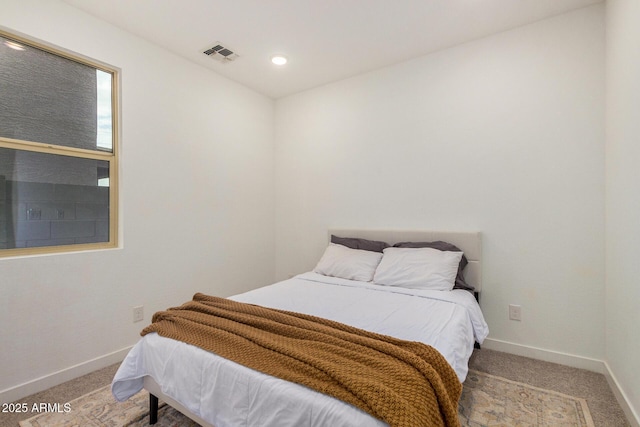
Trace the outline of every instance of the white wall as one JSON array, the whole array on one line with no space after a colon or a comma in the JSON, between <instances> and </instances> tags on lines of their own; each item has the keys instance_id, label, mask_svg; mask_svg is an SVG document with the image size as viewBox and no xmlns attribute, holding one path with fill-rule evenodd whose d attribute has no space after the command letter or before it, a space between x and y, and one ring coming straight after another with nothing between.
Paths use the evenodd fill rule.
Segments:
<instances>
[{"instance_id":1,"label":"white wall","mask_svg":"<svg viewBox=\"0 0 640 427\"><path fill-rule=\"evenodd\" d=\"M273 249L274 199L273 160L274 104L271 100L56 0L0 0L1 25L122 68L122 123L121 178L122 248L116 250L6 259L0 259L0 400L6 401L71 376L121 357L120 350L134 344L142 327L149 322L153 312L182 303L198 291L226 296L274 281ZM145 322L132 324L132 309L136 305L144 305Z\"/></svg>"},{"instance_id":2,"label":"white wall","mask_svg":"<svg viewBox=\"0 0 640 427\"><path fill-rule=\"evenodd\" d=\"M607 54L606 175L606 219L607 255L606 259L607 275L606 306L606 358L610 369L635 414L636 425L640 425L640 371L637 366L640 350L640 288L638 281L640 273L640 99L640 4L637 0L607 0Z\"/></svg>"},{"instance_id":3,"label":"white wall","mask_svg":"<svg viewBox=\"0 0 640 427\"><path fill-rule=\"evenodd\" d=\"M465 44L276 101L276 274L279 279L312 268L326 243L326 230L330 227L473 230L483 232L484 286L481 304L494 340L602 361L605 352L604 319L604 6L600 4ZM509 303L522 305L522 322L508 321Z\"/></svg>"}]
</instances>

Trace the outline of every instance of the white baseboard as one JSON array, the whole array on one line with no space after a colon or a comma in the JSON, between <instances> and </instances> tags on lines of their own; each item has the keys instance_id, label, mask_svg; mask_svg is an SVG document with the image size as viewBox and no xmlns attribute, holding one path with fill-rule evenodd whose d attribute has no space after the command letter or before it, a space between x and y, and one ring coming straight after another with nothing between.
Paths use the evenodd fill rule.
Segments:
<instances>
[{"instance_id":1,"label":"white baseboard","mask_svg":"<svg viewBox=\"0 0 640 427\"><path fill-rule=\"evenodd\" d=\"M545 361L587 370L603 374L622 409L631 427L640 427L640 417L621 388L613 373L608 365L605 361L539 348L504 341L500 340L487 338L483 343L482 348L489 349Z\"/></svg>"},{"instance_id":2,"label":"white baseboard","mask_svg":"<svg viewBox=\"0 0 640 427\"><path fill-rule=\"evenodd\" d=\"M100 369L122 361L132 347L128 347L111 353L70 367L16 386L11 388L0 391L0 402L5 403L13 402L35 393L39 392Z\"/></svg>"},{"instance_id":3,"label":"white baseboard","mask_svg":"<svg viewBox=\"0 0 640 427\"><path fill-rule=\"evenodd\" d=\"M535 359L564 365L587 370L603 374L606 372L605 362L600 360L544 349L509 342L495 339L487 338L481 347Z\"/></svg>"},{"instance_id":4,"label":"white baseboard","mask_svg":"<svg viewBox=\"0 0 640 427\"><path fill-rule=\"evenodd\" d=\"M630 403L630 401L625 393L620 386L615 376L606 362L605 363L606 372L604 374L616 398L624 412L631 427L640 427L640 415L633 407Z\"/></svg>"}]
</instances>

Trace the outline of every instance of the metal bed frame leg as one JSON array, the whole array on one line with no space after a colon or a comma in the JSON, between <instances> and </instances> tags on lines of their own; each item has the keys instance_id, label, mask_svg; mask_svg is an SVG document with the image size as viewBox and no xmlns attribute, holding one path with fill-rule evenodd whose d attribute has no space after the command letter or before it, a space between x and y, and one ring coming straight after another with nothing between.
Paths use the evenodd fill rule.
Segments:
<instances>
[{"instance_id":1,"label":"metal bed frame leg","mask_svg":"<svg viewBox=\"0 0 640 427\"><path fill-rule=\"evenodd\" d=\"M475 291L474 292L474 296L478 303L479 303L479 300L480 296L479 292ZM481 348L480 344L476 341L474 344L474 348L477 349L481 349Z\"/></svg>"},{"instance_id":2,"label":"metal bed frame leg","mask_svg":"<svg viewBox=\"0 0 640 427\"><path fill-rule=\"evenodd\" d=\"M149 424L152 425L157 423L158 417L158 397L152 394L149 394L149 403L150 407L149 418Z\"/></svg>"}]
</instances>

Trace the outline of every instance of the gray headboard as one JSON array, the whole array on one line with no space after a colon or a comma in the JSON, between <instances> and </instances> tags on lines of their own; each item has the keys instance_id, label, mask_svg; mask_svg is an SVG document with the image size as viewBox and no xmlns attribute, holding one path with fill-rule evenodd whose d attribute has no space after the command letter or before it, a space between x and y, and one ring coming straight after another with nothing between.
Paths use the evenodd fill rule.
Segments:
<instances>
[{"instance_id":1,"label":"gray headboard","mask_svg":"<svg viewBox=\"0 0 640 427\"><path fill-rule=\"evenodd\" d=\"M372 240L384 241L391 245L399 242L410 241L416 242L433 241L439 240L448 242L460 248L464 253L469 263L464 271L465 280L471 285L475 287L476 292L480 292L482 287L482 271L481 267L482 255L481 235L480 232L448 232L442 231L398 230L360 229L331 229L327 232L329 241L332 234L341 237L349 237L362 238Z\"/></svg>"}]
</instances>

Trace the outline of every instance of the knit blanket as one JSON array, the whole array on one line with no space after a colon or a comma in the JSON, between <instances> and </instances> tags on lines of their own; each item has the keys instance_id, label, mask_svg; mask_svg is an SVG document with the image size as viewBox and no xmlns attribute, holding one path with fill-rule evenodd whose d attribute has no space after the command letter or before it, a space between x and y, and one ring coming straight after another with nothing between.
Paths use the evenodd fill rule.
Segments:
<instances>
[{"instance_id":1,"label":"knit blanket","mask_svg":"<svg viewBox=\"0 0 640 427\"><path fill-rule=\"evenodd\" d=\"M406 341L370 332L318 317L242 303L197 293L190 302L178 307L155 313L151 324L142 331L141 336L155 331L162 336L186 342L263 373L305 386L353 405L394 427L459 426L457 405L463 388L454 371L443 356L435 349L422 343Z\"/></svg>"}]
</instances>

